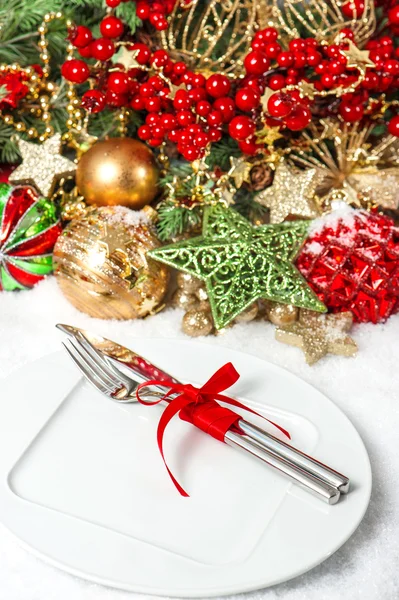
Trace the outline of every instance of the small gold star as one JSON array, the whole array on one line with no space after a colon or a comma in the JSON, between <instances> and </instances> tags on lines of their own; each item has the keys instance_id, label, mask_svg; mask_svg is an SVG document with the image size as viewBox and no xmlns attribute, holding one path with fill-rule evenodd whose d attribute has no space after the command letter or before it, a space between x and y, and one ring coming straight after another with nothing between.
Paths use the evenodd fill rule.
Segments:
<instances>
[{"instance_id":1,"label":"small gold star","mask_svg":"<svg viewBox=\"0 0 399 600\"><path fill-rule=\"evenodd\" d=\"M127 71L131 69L136 68L143 70L145 70L142 65L139 64L136 59L139 53L139 50L129 51L125 45L121 45L117 53L116 52L112 59L113 64L121 64L124 68Z\"/></svg>"},{"instance_id":2,"label":"small gold star","mask_svg":"<svg viewBox=\"0 0 399 600\"><path fill-rule=\"evenodd\" d=\"M347 50L340 50L340 53L347 58L347 67L351 68L355 68L362 69L368 67L375 67L375 63L369 58L370 52L366 50L360 50L351 40L347 40L349 47Z\"/></svg>"},{"instance_id":3,"label":"small gold star","mask_svg":"<svg viewBox=\"0 0 399 600\"><path fill-rule=\"evenodd\" d=\"M169 98L173 100L175 100L174 99L176 95L179 90L184 90L186 89L184 84L179 84L181 85L177 86L172 83L168 83L168 85L170 89Z\"/></svg>"},{"instance_id":4,"label":"small gold star","mask_svg":"<svg viewBox=\"0 0 399 600\"><path fill-rule=\"evenodd\" d=\"M288 216L293 215L300 217L313 218L318 215L318 211L315 202L316 189L320 179L319 172L315 169L309 169L302 171L290 167L282 160L276 169L272 185L259 193L256 197L256 201L270 209L270 223L282 223Z\"/></svg>"},{"instance_id":5,"label":"small gold star","mask_svg":"<svg viewBox=\"0 0 399 600\"><path fill-rule=\"evenodd\" d=\"M10 181L15 184L33 184L43 196L50 197L59 178L71 175L76 171L76 166L74 162L66 158L60 154L61 148L61 134L57 133L41 144L31 143L19 138L18 143L19 150L22 156L22 164L14 171L10 177Z\"/></svg>"},{"instance_id":6,"label":"small gold star","mask_svg":"<svg viewBox=\"0 0 399 600\"><path fill-rule=\"evenodd\" d=\"M299 91L302 98L306 97L310 99L311 100L313 100L316 94L316 90L315 86L311 83L310 83L303 80L298 83L297 88Z\"/></svg>"},{"instance_id":7,"label":"small gold star","mask_svg":"<svg viewBox=\"0 0 399 600\"><path fill-rule=\"evenodd\" d=\"M300 313L299 321L283 326L277 327L275 335L277 340L286 344L301 348L305 355L306 362L310 365L314 364L328 353L350 357L357 353L357 346L355 342L347 333L351 328L353 321L353 315L349 312L345 312L337 314L333 314L321 315L312 311L305 310L301 310Z\"/></svg>"},{"instance_id":8,"label":"small gold star","mask_svg":"<svg viewBox=\"0 0 399 600\"><path fill-rule=\"evenodd\" d=\"M231 168L229 174L234 180L235 185L237 189L241 188L244 182L250 182L250 173L253 165L244 159L240 158L230 157Z\"/></svg>"},{"instance_id":9,"label":"small gold star","mask_svg":"<svg viewBox=\"0 0 399 600\"><path fill-rule=\"evenodd\" d=\"M280 134L279 127L269 127L265 126L261 131L256 132L257 143L262 144L269 146L273 146L275 141L282 138L282 134Z\"/></svg>"}]
</instances>

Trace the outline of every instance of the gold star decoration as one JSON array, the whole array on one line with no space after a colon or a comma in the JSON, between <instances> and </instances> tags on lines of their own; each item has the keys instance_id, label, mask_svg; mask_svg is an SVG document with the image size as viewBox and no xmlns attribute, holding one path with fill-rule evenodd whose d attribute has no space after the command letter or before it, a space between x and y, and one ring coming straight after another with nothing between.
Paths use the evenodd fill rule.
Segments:
<instances>
[{"instance_id":1,"label":"gold star decoration","mask_svg":"<svg viewBox=\"0 0 399 600\"><path fill-rule=\"evenodd\" d=\"M113 55L112 60L112 64L121 64L124 68L127 71L134 68L145 70L143 66L138 63L136 59L139 53L139 50L129 51L125 45L120 45L118 52Z\"/></svg>"},{"instance_id":2,"label":"gold star decoration","mask_svg":"<svg viewBox=\"0 0 399 600\"><path fill-rule=\"evenodd\" d=\"M185 90L186 88L184 84L176 85L170 82L168 84L170 90L169 97L170 99L174 100L176 95L179 90Z\"/></svg>"},{"instance_id":3,"label":"gold star decoration","mask_svg":"<svg viewBox=\"0 0 399 600\"><path fill-rule=\"evenodd\" d=\"M57 133L41 144L31 143L19 138L18 143L19 150L22 156L22 164L14 171L10 177L10 182L14 184L33 184L44 197L50 197L59 178L73 174L76 170L76 166L74 162L61 155L61 134Z\"/></svg>"},{"instance_id":4,"label":"gold star decoration","mask_svg":"<svg viewBox=\"0 0 399 600\"><path fill-rule=\"evenodd\" d=\"M237 189L241 188L244 182L250 182L250 173L253 165L244 159L240 158L230 157L231 168L229 174L233 179Z\"/></svg>"},{"instance_id":5,"label":"gold star decoration","mask_svg":"<svg viewBox=\"0 0 399 600\"><path fill-rule=\"evenodd\" d=\"M299 90L301 97L305 98L306 97L312 100L314 99L317 92L317 91L314 85L304 80L303 80L298 83L297 88Z\"/></svg>"},{"instance_id":6,"label":"gold star decoration","mask_svg":"<svg viewBox=\"0 0 399 600\"><path fill-rule=\"evenodd\" d=\"M366 50L360 50L351 40L347 40L349 47L347 50L340 50L340 53L347 58L347 67L352 68L357 68L361 70L367 67L375 67L375 64L369 57L370 52Z\"/></svg>"},{"instance_id":7,"label":"gold star decoration","mask_svg":"<svg viewBox=\"0 0 399 600\"><path fill-rule=\"evenodd\" d=\"M276 169L272 185L259 193L256 197L256 201L270 209L270 223L282 223L288 216L292 215L304 218L315 218L319 213L318 208L315 201L316 197L316 189L318 185L320 177L317 169L309 169L302 171L290 167L282 160Z\"/></svg>"},{"instance_id":8,"label":"gold star decoration","mask_svg":"<svg viewBox=\"0 0 399 600\"><path fill-rule=\"evenodd\" d=\"M357 351L357 346L355 342L347 333L351 328L353 321L353 315L349 312L334 314L321 315L312 311L306 310L301 310L298 322L293 323L278 327L275 334L277 340L286 344L301 348L304 353L306 361L311 366L329 353L349 357L355 355Z\"/></svg>"},{"instance_id":9,"label":"gold star decoration","mask_svg":"<svg viewBox=\"0 0 399 600\"><path fill-rule=\"evenodd\" d=\"M275 141L283 137L278 126L276 127L270 127L266 126L261 130L256 133L257 143L262 144L269 146L273 146Z\"/></svg>"}]
</instances>

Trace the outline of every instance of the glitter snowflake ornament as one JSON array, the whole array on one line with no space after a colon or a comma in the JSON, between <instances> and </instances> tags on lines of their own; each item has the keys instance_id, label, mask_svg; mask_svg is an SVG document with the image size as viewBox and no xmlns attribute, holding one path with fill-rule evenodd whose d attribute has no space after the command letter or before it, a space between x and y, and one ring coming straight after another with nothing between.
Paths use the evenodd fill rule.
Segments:
<instances>
[{"instance_id":1,"label":"glitter snowflake ornament","mask_svg":"<svg viewBox=\"0 0 399 600\"><path fill-rule=\"evenodd\" d=\"M390 218L383 215L356 210L345 207L315 221L308 238L296 262L298 268L321 300L334 313L351 311L356 321L378 323L386 320L390 315L399 310L399 230Z\"/></svg>"},{"instance_id":2,"label":"glitter snowflake ornament","mask_svg":"<svg viewBox=\"0 0 399 600\"><path fill-rule=\"evenodd\" d=\"M24 186L14 188L6 184L0 184L0 290L28 289L32 287L53 270L52 252L55 242L61 232L61 227L55 213L55 206L47 200L38 198L32 188Z\"/></svg>"}]
</instances>

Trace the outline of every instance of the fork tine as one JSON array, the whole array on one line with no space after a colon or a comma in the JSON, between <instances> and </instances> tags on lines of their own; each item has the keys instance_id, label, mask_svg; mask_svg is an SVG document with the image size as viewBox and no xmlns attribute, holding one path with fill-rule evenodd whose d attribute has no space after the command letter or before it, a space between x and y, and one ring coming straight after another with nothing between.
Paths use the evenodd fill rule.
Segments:
<instances>
[{"instance_id":1,"label":"fork tine","mask_svg":"<svg viewBox=\"0 0 399 600\"><path fill-rule=\"evenodd\" d=\"M97 377L93 373L87 366L87 364L81 357L78 353L76 349L73 345L69 339L66 343L62 342L63 345L70 357L81 372L87 380L91 383L100 391L105 394L109 395L109 391Z\"/></svg>"},{"instance_id":2,"label":"fork tine","mask_svg":"<svg viewBox=\"0 0 399 600\"><path fill-rule=\"evenodd\" d=\"M108 374L95 362L87 351L82 345L78 339L72 338L70 341L71 346L75 349L75 355L78 354L80 358L85 364L86 368L109 390L112 389L113 391L118 388L122 387L122 384L116 380L116 378L108 376Z\"/></svg>"},{"instance_id":3,"label":"fork tine","mask_svg":"<svg viewBox=\"0 0 399 600\"><path fill-rule=\"evenodd\" d=\"M124 384L128 389L135 383L123 373L119 370L108 360L106 356L99 351L87 338L82 332L79 332L75 335L79 342L86 350L96 364L107 374L109 378L117 382L119 385Z\"/></svg>"}]
</instances>

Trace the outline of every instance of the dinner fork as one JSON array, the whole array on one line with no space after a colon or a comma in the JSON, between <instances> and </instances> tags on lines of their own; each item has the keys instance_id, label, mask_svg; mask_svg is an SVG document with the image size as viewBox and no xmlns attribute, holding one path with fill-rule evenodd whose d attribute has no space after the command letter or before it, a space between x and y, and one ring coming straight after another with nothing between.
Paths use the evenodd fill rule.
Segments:
<instances>
[{"instance_id":1,"label":"dinner fork","mask_svg":"<svg viewBox=\"0 0 399 600\"><path fill-rule=\"evenodd\" d=\"M132 402L132 396L139 384L118 369L79 332L75 337L69 339L63 344L69 355L85 377L95 388L110 399L119 402ZM277 457L266 449L254 443L247 437L229 430L225 435L224 441L227 445L238 448L245 452L250 454L275 469L306 490L331 505L336 504L341 496L338 489L320 480L311 474L281 458ZM150 390L146 393L146 397L160 397L164 395Z\"/></svg>"}]
</instances>

